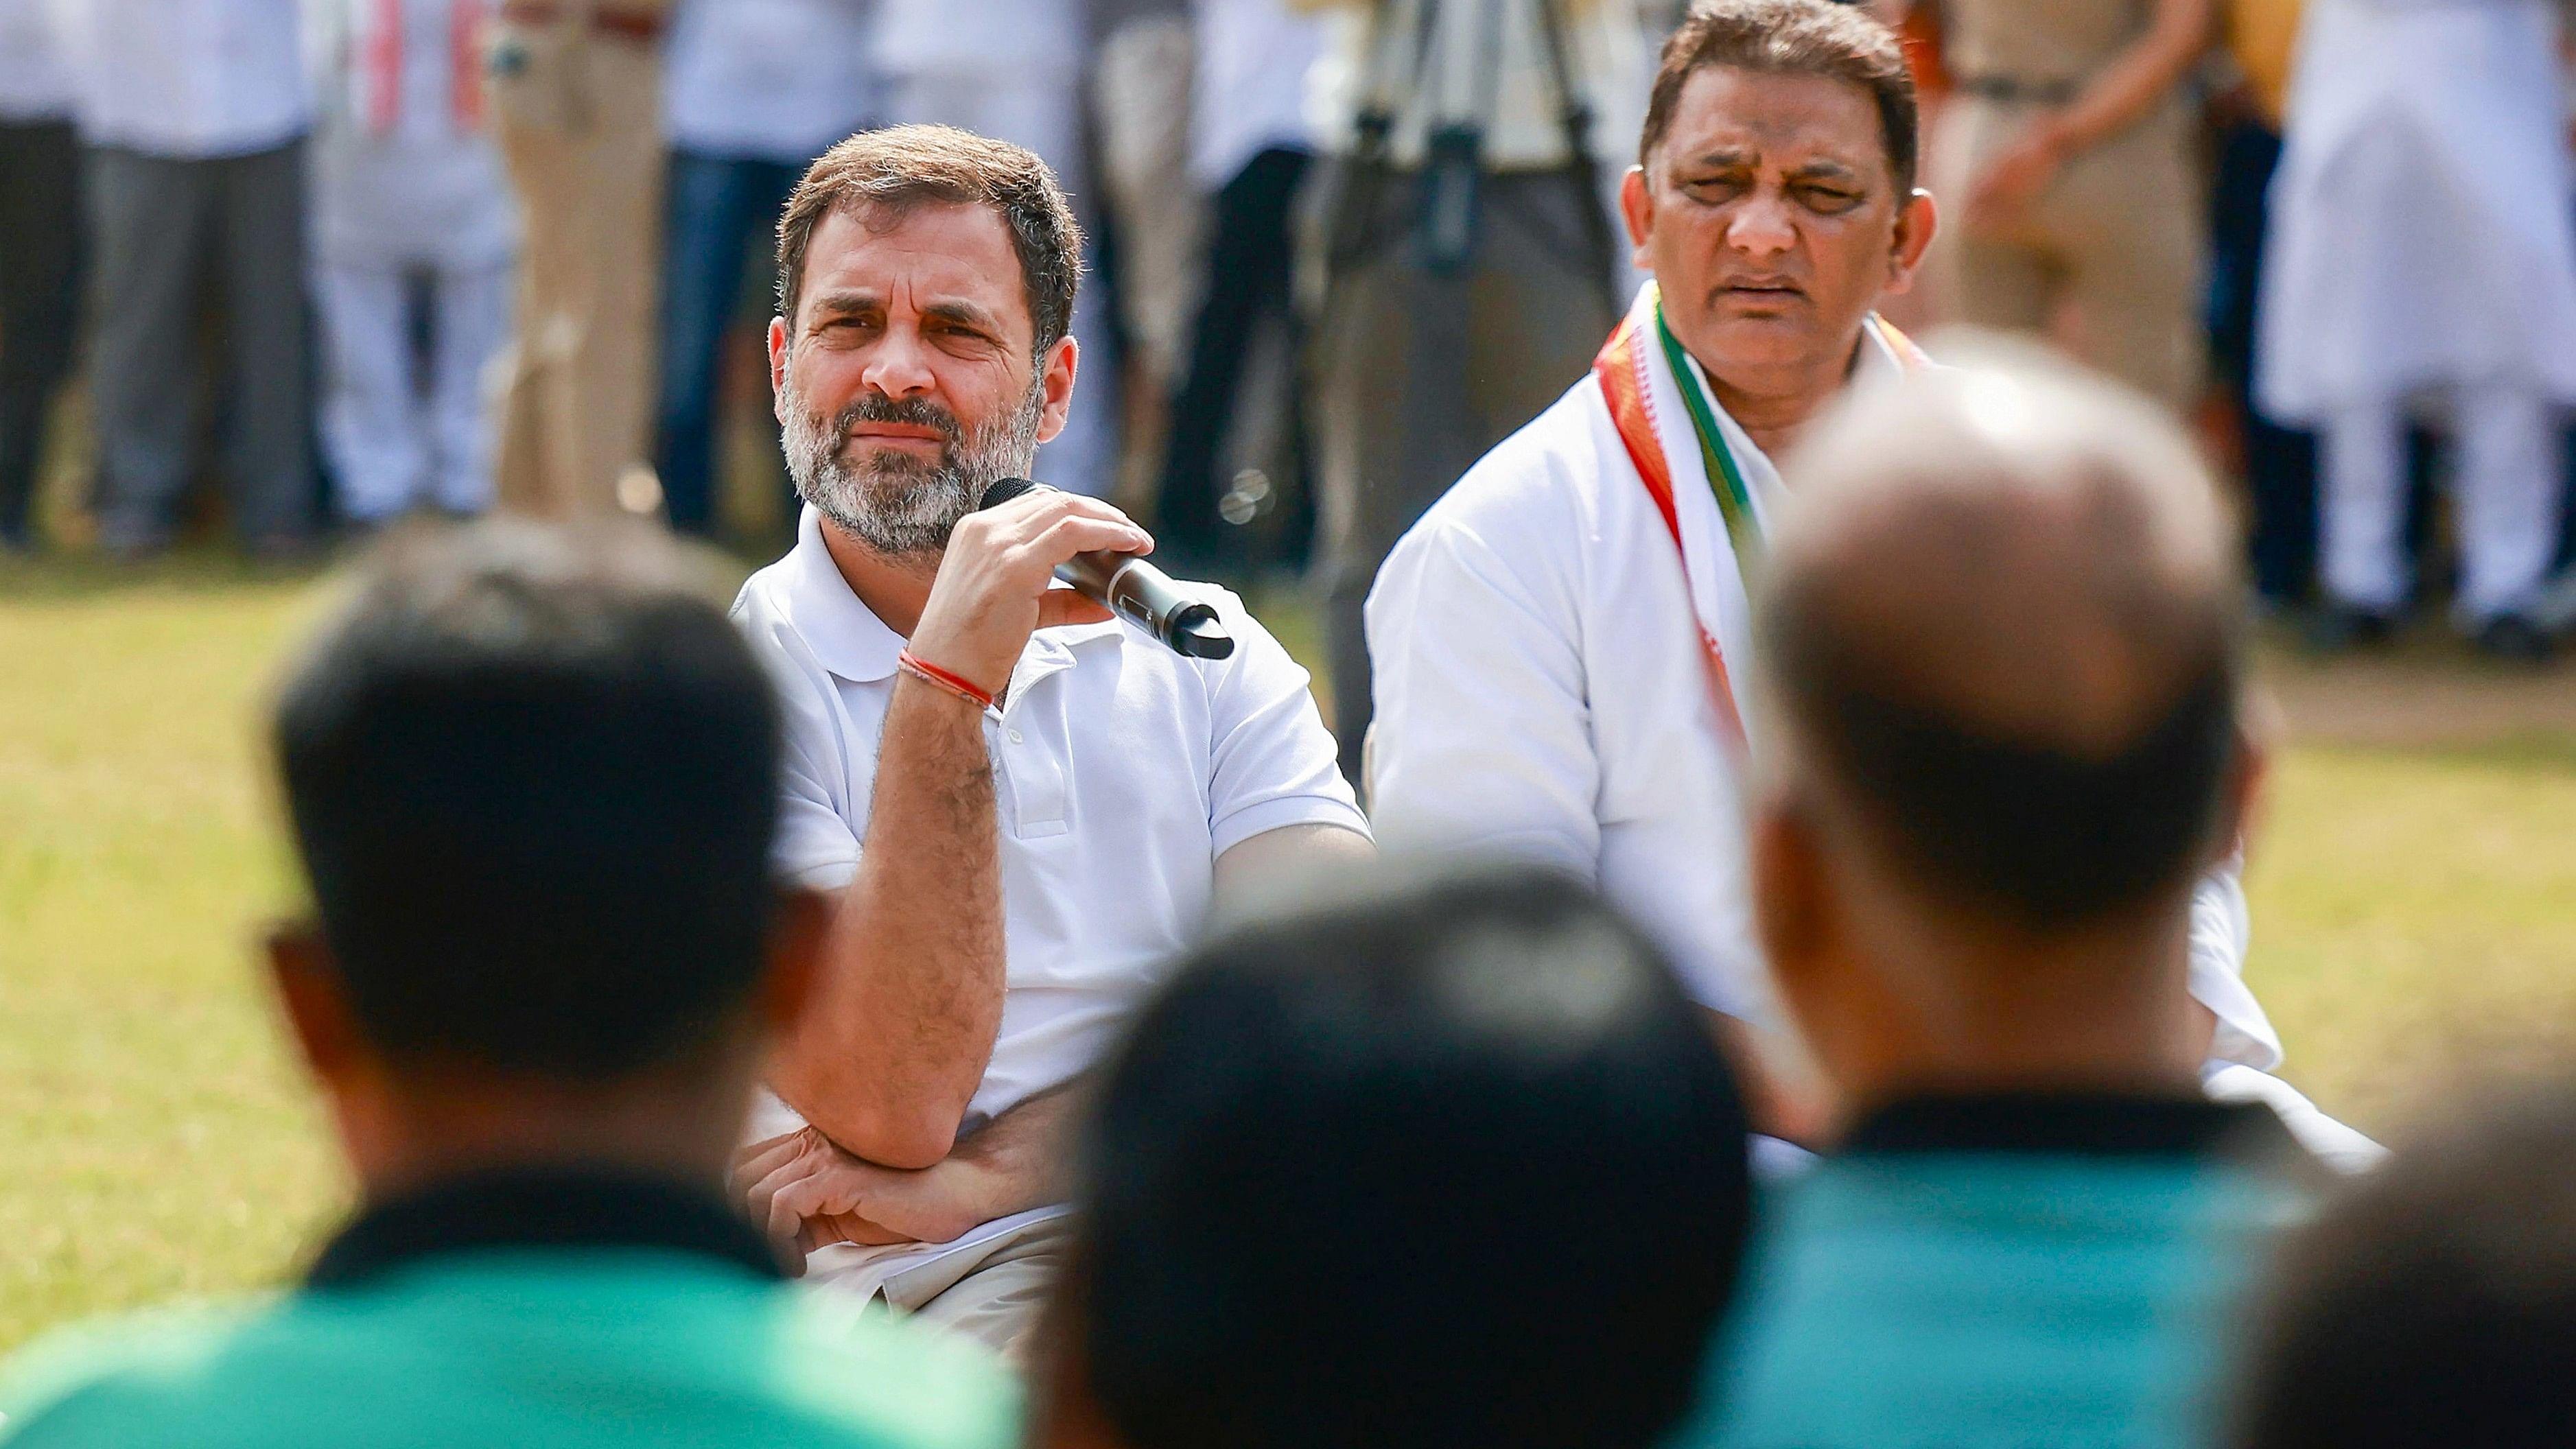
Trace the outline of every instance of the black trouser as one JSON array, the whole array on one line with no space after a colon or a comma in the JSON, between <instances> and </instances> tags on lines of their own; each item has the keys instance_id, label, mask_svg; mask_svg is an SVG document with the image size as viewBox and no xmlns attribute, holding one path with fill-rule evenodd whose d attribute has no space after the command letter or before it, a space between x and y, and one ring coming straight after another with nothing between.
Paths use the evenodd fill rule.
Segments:
<instances>
[{"instance_id":1,"label":"black trouser","mask_svg":"<svg viewBox=\"0 0 2576 1449\"><path fill-rule=\"evenodd\" d=\"M2262 259L2267 231L2266 193L2281 152L2281 137L2250 119L2232 124L2221 137L2213 182L2209 334L2214 375L2229 392L2243 420L2244 465L2251 506L2248 548L2256 588L2267 600L2294 604L2307 594L2316 565L2317 453L2313 434L2282 428L2264 417L2252 396Z\"/></svg>"},{"instance_id":2,"label":"black trouser","mask_svg":"<svg viewBox=\"0 0 2576 1449\"><path fill-rule=\"evenodd\" d=\"M193 470L201 276L212 262L224 304L221 379L228 399L225 463L238 528L254 544L288 544L310 530L315 490L302 144L299 140L271 150L225 158L170 158L105 147L91 148L87 183L96 254L97 326L91 388L98 430L101 534L112 549L149 549L169 541Z\"/></svg>"},{"instance_id":3,"label":"black trouser","mask_svg":"<svg viewBox=\"0 0 2576 1449\"><path fill-rule=\"evenodd\" d=\"M70 369L77 318L82 245L79 146L69 122L0 123L0 543L19 545L29 542L37 466L49 404Z\"/></svg>"},{"instance_id":4,"label":"black trouser","mask_svg":"<svg viewBox=\"0 0 2576 1449\"><path fill-rule=\"evenodd\" d=\"M1183 557L1219 566L1242 564L1224 537L1217 505L1226 485L1217 475L1219 455L1234 417L1245 362L1258 328L1267 320L1290 323L1296 198L1311 159L1301 150L1271 149L1260 152L1218 192L1213 205L1212 232L1203 290L1184 381L1175 401L1156 514L1157 543ZM1312 517L1304 487L1292 489ZM1302 545L1292 542L1290 553L1303 553Z\"/></svg>"}]
</instances>

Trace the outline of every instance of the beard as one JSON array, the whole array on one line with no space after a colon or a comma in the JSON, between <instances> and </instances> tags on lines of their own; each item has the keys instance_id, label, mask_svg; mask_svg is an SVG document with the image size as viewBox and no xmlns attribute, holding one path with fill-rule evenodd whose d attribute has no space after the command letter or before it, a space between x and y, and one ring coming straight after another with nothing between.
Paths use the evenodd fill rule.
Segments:
<instances>
[{"instance_id":1,"label":"beard","mask_svg":"<svg viewBox=\"0 0 2576 1449\"><path fill-rule=\"evenodd\" d=\"M979 505L983 491L999 478L1026 474L1033 462L1044 405L1043 374L1034 372L1029 388L1015 407L970 429L948 410L924 398L893 399L869 390L827 419L803 405L801 392L782 429L783 452L800 498L872 550L890 558L935 554L943 549L956 523ZM850 428L867 421L933 427L945 440L935 460L895 451L873 452L853 460L848 445Z\"/></svg>"}]
</instances>

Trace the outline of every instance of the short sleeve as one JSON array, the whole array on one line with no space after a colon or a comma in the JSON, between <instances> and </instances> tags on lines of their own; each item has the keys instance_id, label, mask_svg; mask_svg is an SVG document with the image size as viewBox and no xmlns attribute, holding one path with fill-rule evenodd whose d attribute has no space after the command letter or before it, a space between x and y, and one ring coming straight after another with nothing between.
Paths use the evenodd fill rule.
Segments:
<instances>
[{"instance_id":1,"label":"short sleeve","mask_svg":"<svg viewBox=\"0 0 2576 1449\"><path fill-rule=\"evenodd\" d=\"M789 739L782 763L778 824L772 850L772 870L779 882L815 890L834 890L847 885L856 872L860 843L850 823L837 809L813 761L795 739Z\"/></svg>"},{"instance_id":2,"label":"short sleeve","mask_svg":"<svg viewBox=\"0 0 2576 1449\"><path fill-rule=\"evenodd\" d=\"M1214 855L1220 856L1243 840L1287 826L1328 823L1368 835L1369 825L1338 765L1336 745L1311 694L1309 673L1229 593L1217 601L1238 646L1233 656L1210 670L1210 756L1209 817Z\"/></svg>"},{"instance_id":3,"label":"short sleeve","mask_svg":"<svg viewBox=\"0 0 2576 1449\"><path fill-rule=\"evenodd\" d=\"M1579 625L1565 591L1550 587L1548 559L1511 557L1514 532L1447 515L1458 506L1455 495L1398 543L1371 591L1365 617L1374 675L1371 803L1391 844L1417 848L1493 851L1555 865L1592 882L1599 876L1598 763L1592 739Z\"/></svg>"}]
</instances>

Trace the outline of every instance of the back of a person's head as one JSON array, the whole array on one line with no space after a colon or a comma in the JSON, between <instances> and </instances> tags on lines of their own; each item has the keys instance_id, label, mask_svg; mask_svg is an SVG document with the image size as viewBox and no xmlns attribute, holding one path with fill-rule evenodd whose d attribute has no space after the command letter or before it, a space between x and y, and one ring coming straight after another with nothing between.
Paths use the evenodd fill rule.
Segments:
<instances>
[{"instance_id":1,"label":"back of a person's head","mask_svg":"<svg viewBox=\"0 0 2576 1449\"><path fill-rule=\"evenodd\" d=\"M1654 950L1576 884L1522 870L1424 883L1235 930L1198 951L1144 1012L1104 1077L1082 1159L1082 1241L1063 1301L1078 1391L1128 1449L1455 1445L1612 1448L1653 1443L1688 1405L1708 1332L1732 1291L1747 1220L1746 1126L1733 1084L1704 1027Z\"/></svg>"},{"instance_id":2,"label":"back of a person's head","mask_svg":"<svg viewBox=\"0 0 2576 1449\"><path fill-rule=\"evenodd\" d=\"M681 1058L733 1021L761 975L774 898L765 863L774 823L779 724L769 683L699 568L674 544L616 527L584 536L529 524L490 523L392 537L293 673L275 713L274 737L287 804L321 928L360 1030L385 1057L589 1079L619 1076Z\"/></svg>"},{"instance_id":3,"label":"back of a person's head","mask_svg":"<svg viewBox=\"0 0 2576 1449\"><path fill-rule=\"evenodd\" d=\"M2254 1332L2234 1440L2244 1449L2532 1449L2576 1443L2576 1083L2525 1096L2443 1137L2402 1149L2387 1166L2356 1182L2283 1250Z\"/></svg>"},{"instance_id":4,"label":"back of a person's head","mask_svg":"<svg viewBox=\"0 0 2576 1449\"><path fill-rule=\"evenodd\" d=\"M1757 595L1759 657L1776 710L1781 756L1862 820L1879 857L1924 900L2036 937L2091 930L2158 902L2177 902L2222 846L2241 766L2242 608L2231 529L2209 476L2179 428L2145 400L2078 373L2026 364L1926 371L1900 383L1861 390L1799 447L1786 468L1792 498Z\"/></svg>"}]
</instances>

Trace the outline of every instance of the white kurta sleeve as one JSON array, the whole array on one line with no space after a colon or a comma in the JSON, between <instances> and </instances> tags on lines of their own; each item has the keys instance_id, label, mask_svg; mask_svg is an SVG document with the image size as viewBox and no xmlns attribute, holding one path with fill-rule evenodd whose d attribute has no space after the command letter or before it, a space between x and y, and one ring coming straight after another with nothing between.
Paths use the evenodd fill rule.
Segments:
<instances>
[{"instance_id":1,"label":"white kurta sleeve","mask_svg":"<svg viewBox=\"0 0 2576 1449\"><path fill-rule=\"evenodd\" d=\"M1572 545L1581 534L1573 512L1534 488L1503 498L1464 497L1480 481L1474 475L1401 540L1381 570L1365 609L1374 680L1369 805L1385 842L1404 849L1467 851L1536 860L1598 883L1601 834L1596 809L1601 770L1592 735Z\"/></svg>"},{"instance_id":2,"label":"white kurta sleeve","mask_svg":"<svg viewBox=\"0 0 2576 1449\"><path fill-rule=\"evenodd\" d=\"M1213 853L1219 855L1252 836L1294 825L1330 823L1368 835L1370 827L1338 765L1336 746L1311 693L1309 673L1228 593L1217 600L1224 624L1236 640L1236 653L1210 671L1209 807Z\"/></svg>"},{"instance_id":3,"label":"white kurta sleeve","mask_svg":"<svg viewBox=\"0 0 2576 1449\"><path fill-rule=\"evenodd\" d=\"M2250 936L2250 915L2241 884L2241 858L2233 858L2200 880L2192 902L2189 981L2191 994L2219 1018L2211 1050L2212 1062L2233 1063L2268 1072L2280 1064L2283 1054L2278 1035L2242 977Z\"/></svg>"}]
</instances>

